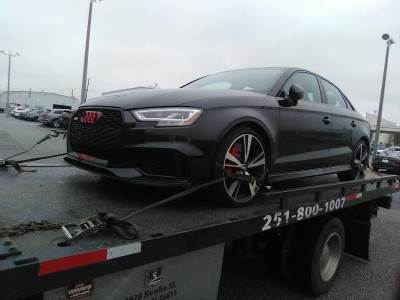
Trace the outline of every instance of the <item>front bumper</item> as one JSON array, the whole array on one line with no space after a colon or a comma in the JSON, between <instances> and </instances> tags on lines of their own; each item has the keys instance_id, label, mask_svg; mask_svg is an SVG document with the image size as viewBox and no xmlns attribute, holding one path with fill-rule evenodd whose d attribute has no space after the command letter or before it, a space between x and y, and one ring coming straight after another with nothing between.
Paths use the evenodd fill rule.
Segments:
<instances>
[{"instance_id":1,"label":"front bumper","mask_svg":"<svg viewBox=\"0 0 400 300\"><path fill-rule=\"evenodd\" d=\"M100 164L90 163L84 159L81 159L70 154L63 159L69 164L89 172L103 176L117 179L130 181L142 185L147 185L163 187L186 187L192 184L190 181L176 178L157 176L151 176L141 173L141 171L136 168L122 168L108 167Z\"/></svg>"},{"instance_id":2,"label":"front bumper","mask_svg":"<svg viewBox=\"0 0 400 300\"><path fill-rule=\"evenodd\" d=\"M191 138L191 127L183 127L158 128L149 122L137 122L129 112L116 109L95 109L102 112L103 120L97 124L86 124L81 122L81 115L86 109L77 112L72 118L68 127L68 156L64 159L67 163L88 171L94 173L109 177L132 181L138 184L158 186L184 187L206 180L210 177L212 145L208 142L194 142Z\"/></svg>"}]
</instances>

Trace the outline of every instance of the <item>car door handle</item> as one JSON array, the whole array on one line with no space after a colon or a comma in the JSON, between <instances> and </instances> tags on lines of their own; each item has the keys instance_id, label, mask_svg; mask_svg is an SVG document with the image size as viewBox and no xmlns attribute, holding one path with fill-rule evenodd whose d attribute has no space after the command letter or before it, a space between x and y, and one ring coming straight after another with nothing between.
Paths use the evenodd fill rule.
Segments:
<instances>
[{"instance_id":1,"label":"car door handle","mask_svg":"<svg viewBox=\"0 0 400 300\"><path fill-rule=\"evenodd\" d=\"M355 121L352 121L351 124L352 127L355 127L357 125Z\"/></svg>"},{"instance_id":2,"label":"car door handle","mask_svg":"<svg viewBox=\"0 0 400 300\"><path fill-rule=\"evenodd\" d=\"M330 124L332 120L328 117L326 115L323 120L324 123L326 124Z\"/></svg>"}]
</instances>

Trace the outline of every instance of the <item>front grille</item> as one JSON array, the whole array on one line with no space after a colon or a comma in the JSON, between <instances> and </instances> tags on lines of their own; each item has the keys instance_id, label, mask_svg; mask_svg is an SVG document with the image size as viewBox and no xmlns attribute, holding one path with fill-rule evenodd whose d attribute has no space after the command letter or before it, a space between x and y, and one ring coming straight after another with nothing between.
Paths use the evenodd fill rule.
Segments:
<instances>
[{"instance_id":1,"label":"front grille","mask_svg":"<svg viewBox=\"0 0 400 300\"><path fill-rule=\"evenodd\" d=\"M118 137L121 131L123 122L121 112L117 110L103 109L83 109L85 110L80 110L75 114L71 120L71 123L68 136L71 150L98 158L108 160L110 159L111 153L116 145ZM100 111L102 114L99 120L95 124L83 123L80 120L83 114L86 110L95 111Z\"/></svg>"}]
</instances>

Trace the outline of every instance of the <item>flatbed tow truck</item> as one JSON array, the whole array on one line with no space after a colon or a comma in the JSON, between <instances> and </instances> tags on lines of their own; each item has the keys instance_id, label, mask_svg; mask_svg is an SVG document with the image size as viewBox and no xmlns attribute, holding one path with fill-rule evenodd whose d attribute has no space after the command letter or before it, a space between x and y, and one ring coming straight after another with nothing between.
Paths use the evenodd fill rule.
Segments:
<instances>
[{"instance_id":1,"label":"flatbed tow truck","mask_svg":"<svg viewBox=\"0 0 400 300\"><path fill-rule=\"evenodd\" d=\"M289 182L262 192L256 201L245 207L235 208L220 207L207 200L208 194L201 191L162 206L154 207L127 220L137 225L138 235L126 240L109 228L96 228L97 213L106 213L121 217L173 195L176 191L139 188L128 183L108 180L69 166L53 166L27 163L23 169L36 169L36 172L17 172L10 167L0 167L0 299L124 299L128 300L217 299L222 263L226 249L238 247L241 252L264 248L270 256L275 254L278 267L284 277L309 286L311 292L317 295L325 292L334 278L344 250L353 255L368 260L368 254L371 218L377 215L378 207L391 208L391 194L399 191L399 177L394 175L381 175L369 172L364 180L341 183L335 180L315 181L311 184ZM324 271L316 262L322 257L332 262L325 264L328 269Z\"/></svg>"}]
</instances>

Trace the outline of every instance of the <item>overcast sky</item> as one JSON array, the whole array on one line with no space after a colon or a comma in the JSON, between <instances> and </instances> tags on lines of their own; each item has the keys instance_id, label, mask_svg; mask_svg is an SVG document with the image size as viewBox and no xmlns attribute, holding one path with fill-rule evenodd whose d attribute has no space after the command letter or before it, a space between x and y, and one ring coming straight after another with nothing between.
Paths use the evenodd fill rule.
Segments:
<instances>
[{"instance_id":1,"label":"overcast sky","mask_svg":"<svg viewBox=\"0 0 400 300\"><path fill-rule=\"evenodd\" d=\"M390 53L383 113L383 117L400 125L400 0L332 0L328 1L212 0L104 0L93 5L88 75L90 82L88 97L93 98L104 92L158 83L158 87L165 88L178 87L201 76L227 70L252 67L281 66L292 66L301 67L315 72L334 82L347 96L363 115L378 110L386 48L386 44L381 38L383 33L390 33L398 42L390 47ZM80 96L89 5L89 0L0 0L0 50L18 52L22 55L11 60L11 90L27 90L53 92L58 94ZM7 90L7 56L0 55L0 90Z\"/></svg>"}]
</instances>

